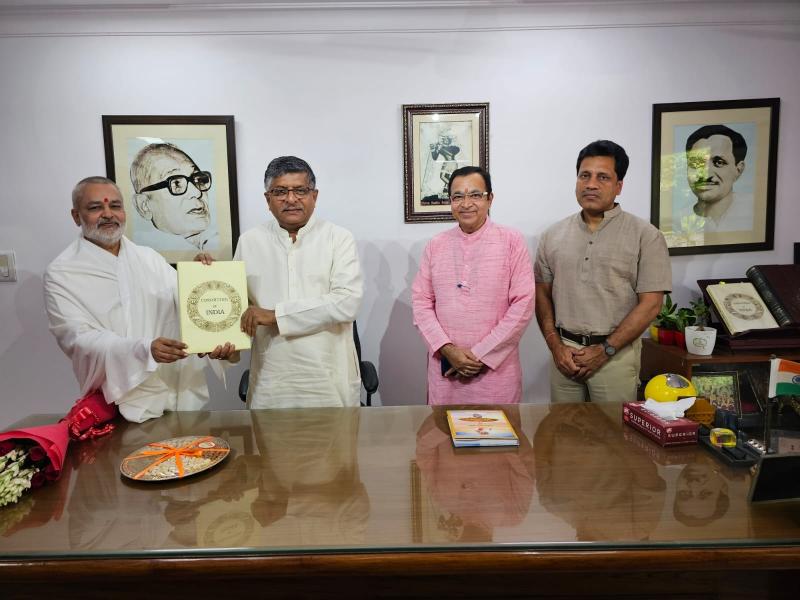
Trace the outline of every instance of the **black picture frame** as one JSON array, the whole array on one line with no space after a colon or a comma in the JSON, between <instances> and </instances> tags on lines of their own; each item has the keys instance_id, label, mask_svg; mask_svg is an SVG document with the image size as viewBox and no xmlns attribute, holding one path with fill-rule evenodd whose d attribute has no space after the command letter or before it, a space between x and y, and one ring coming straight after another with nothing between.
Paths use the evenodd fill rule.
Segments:
<instances>
[{"instance_id":1,"label":"black picture frame","mask_svg":"<svg viewBox=\"0 0 800 600\"><path fill-rule=\"evenodd\" d=\"M415 104L403 105L404 206L405 223L454 221L450 208L450 201L446 191L449 176L455 169L466 166L479 166L489 171L489 102L483 103L438 104Z\"/></svg>"},{"instance_id":2,"label":"black picture frame","mask_svg":"<svg viewBox=\"0 0 800 600\"><path fill-rule=\"evenodd\" d=\"M742 414L740 399L739 374L735 371L720 371L716 372L696 372L692 374L692 382L697 390L697 394L706 398L717 409L726 410L739 416Z\"/></svg>"},{"instance_id":3,"label":"black picture frame","mask_svg":"<svg viewBox=\"0 0 800 600\"><path fill-rule=\"evenodd\" d=\"M202 116L102 115L102 122L107 176L116 182L122 193L127 216L126 235L134 243L154 248L171 264L192 259L201 251L208 252L218 260L231 260L239 235L237 180L234 123L233 115ZM211 176L211 187L203 192L188 182L185 194L173 196L165 186L158 190L142 191L170 174L185 175L191 171L209 172ZM164 148L168 143L173 149Z\"/></svg>"},{"instance_id":4,"label":"black picture frame","mask_svg":"<svg viewBox=\"0 0 800 600\"><path fill-rule=\"evenodd\" d=\"M653 104L651 222L665 235L670 255L684 255L772 250L774 246L775 200L780 98ZM733 140L737 134L744 145L736 144L740 153L746 145L746 153L740 159L733 156ZM686 143L696 134L700 136L687 153Z\"/></svg>"}]
</instances>

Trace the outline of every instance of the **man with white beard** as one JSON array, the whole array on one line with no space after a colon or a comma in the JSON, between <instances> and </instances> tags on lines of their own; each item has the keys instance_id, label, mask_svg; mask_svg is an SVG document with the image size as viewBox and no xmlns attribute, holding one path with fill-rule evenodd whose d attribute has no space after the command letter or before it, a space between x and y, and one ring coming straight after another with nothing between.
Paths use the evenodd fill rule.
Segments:
<instances>
[{"instance_id":1,"label":"man with white beard","mask_svg":"<svg viewBox=\"0 0 800 600\"><path fill-rule=\"evenodd\" d=\"M72 217L82 234L48 266L44 278L45 300L51 331L72 363L82 394L101 388L107 402L118 404L120 412L127 420L139 422L162 415L165 410L199 410L208 402L208 392L203 371L204 361L185 352L186 345L179 341L179 317L177 307L177 278L175 270L153 249L134 244L123 235L126 218L121 192L114 182L104 177L88 177L78 183L72 191ZM234 346L227 344L216 348L209 358L238 359Z\"/></svg>"}]
</instances>

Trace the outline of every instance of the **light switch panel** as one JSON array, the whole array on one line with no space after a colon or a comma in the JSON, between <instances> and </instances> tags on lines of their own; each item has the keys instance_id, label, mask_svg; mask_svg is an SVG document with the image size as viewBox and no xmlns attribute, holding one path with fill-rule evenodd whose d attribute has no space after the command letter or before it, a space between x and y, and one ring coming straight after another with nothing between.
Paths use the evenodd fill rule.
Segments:
<instances>
[{"instance_id":1,"label":"light switch panel","mask_svg":"<svg viewBox=\"0 0 800 600\"><path fill-rule=\"evenodd\" d=\"M0 282L17 282L17 277L15 263L15 256L13 251L0 251Z\"/></svg>"}]
</instances>

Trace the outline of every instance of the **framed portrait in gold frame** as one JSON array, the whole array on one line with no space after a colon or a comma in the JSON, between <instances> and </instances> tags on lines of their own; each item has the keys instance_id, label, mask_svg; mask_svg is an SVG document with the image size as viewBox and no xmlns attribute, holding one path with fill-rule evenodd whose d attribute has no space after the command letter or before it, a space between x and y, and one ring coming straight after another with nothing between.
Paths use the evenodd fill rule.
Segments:
<instances>
[{"instance_id":1,"label":"framed portrait in gold frame","mask_svg":"<svg viewBox=\"0 0 800 600\"><path fill-rule=\"evenodd\" d=\"M404 189L405 223L453 221L447 184L454 170L465 166L480 166L488 171L489 157L489 103L474 103L470 104L431 104L403 105Z\"/></svg>"}]
</instances>

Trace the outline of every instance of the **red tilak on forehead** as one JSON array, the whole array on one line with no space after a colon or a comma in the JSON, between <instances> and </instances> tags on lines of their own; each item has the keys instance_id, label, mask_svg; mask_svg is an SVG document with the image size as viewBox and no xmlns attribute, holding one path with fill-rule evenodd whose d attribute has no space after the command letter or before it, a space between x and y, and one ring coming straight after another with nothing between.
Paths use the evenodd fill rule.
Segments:
<instances>
[{"instance_id":1,"label":"red tilak on forehead","mask_svg":"<svg viewBox=\"0 0 800 600\"><path fill-rule=\"evenodd\" d=\"M104 198L103 201L106 204L110 203L109 202L108 198Z\"/></svg>"}]
</instances>

